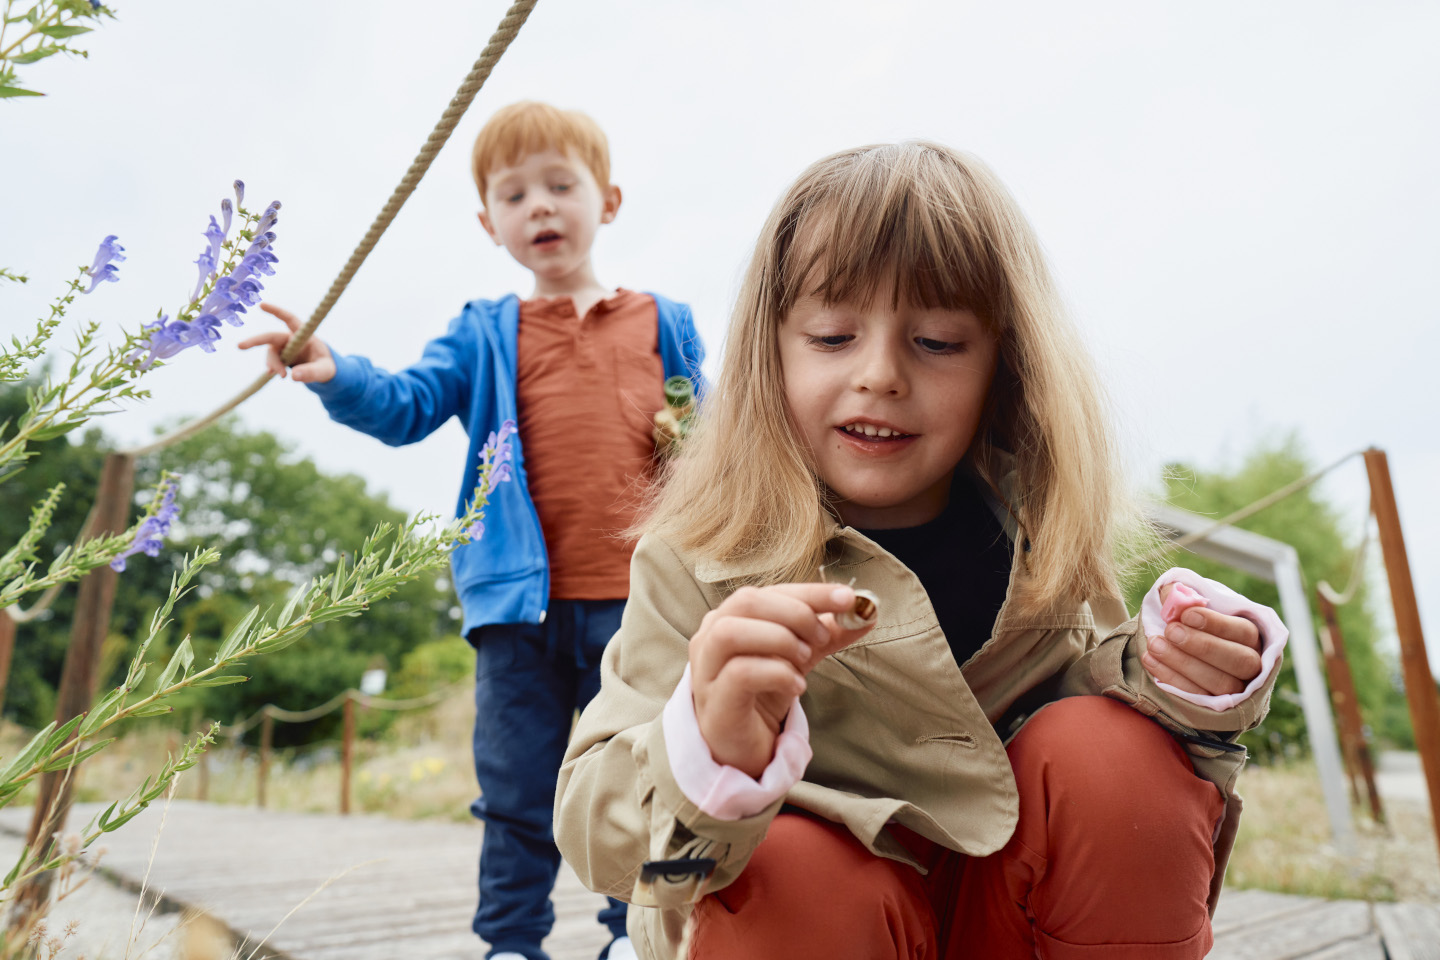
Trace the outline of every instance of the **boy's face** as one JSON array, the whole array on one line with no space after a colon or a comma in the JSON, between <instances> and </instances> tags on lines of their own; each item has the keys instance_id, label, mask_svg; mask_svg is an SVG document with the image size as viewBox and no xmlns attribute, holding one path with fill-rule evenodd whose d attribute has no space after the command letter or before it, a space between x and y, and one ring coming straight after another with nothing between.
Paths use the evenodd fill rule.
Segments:
<instances>
[{"instance_id":1,"label":"boy's face","mask_svg":"<svg viewBox=\"0 0 1440 960\"><path fill-rule=\"evenodd\" d=\"M489 171L483 209L479 214L481 224L497 245L503 246L515 260L535 274L538 281L561 282L588 268L590 251L598 226L613 221L621 203L621 192L614 184L602 190L586 164L555 149L527 155L514 164Z\"/></svg>"}]
</instances>

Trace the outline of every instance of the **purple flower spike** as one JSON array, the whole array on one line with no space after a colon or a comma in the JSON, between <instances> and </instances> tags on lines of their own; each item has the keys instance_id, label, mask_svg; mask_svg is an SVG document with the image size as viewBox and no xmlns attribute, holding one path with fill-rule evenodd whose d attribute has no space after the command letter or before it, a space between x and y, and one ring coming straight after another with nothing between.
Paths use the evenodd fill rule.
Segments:
<instances>
[{"instance_id":1,"label":"purple flower spike","mask_svg":"<svg viewBox=\"0 0 1440 960\"><path fill-rule=\"evenodd\" d=\"M123 253L124 247L114 241L118 240L116 235L109 235L100 244L91 266L85 273L91 278L91 285L83 292L90 293L102 282L118 282L118 269L115 265L116 262L122 262L126 259Z\"/></svg>"},{"instance_id":2,"label":"purple flower spike","mask_svg":"<svg viewBox=\"0 0 1440 960\"><path fill-rule=\"evenodd\" d=\"M163 537L168 534L172 525L179 513L179 507L175 504L176 486L174 480L166 479L160 506L154 515L147 518L141 523L131 544L121 554L111 561L110 567L118 572L124 572L127 558L141 552L152 557L158 556L163 546Z\"/></svg>"}]
</instances>

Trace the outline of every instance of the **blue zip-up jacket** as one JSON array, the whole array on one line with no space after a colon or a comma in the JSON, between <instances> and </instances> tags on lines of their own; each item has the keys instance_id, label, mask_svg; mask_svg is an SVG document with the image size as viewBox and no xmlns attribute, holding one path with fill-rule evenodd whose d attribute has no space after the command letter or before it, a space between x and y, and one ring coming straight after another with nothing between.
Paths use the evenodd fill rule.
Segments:
<instances>
[{"instance_id":1,"label":"blue zip-up jacket","mask_svg":"<svg viewBox=\"0 0 1440 960\"><path fill-rule=\"evenodd\" d=\"M330 382L306 385L319 396L332 419L396 447L423 439L451 418L458 415L470 438L455 515L464 515L478 481L480 454L487 435L507 419L518 420L516 394L519 298L512 294L498 301L479 300L468 303L444 335L427 343L420 362L394 374L377 368L363 357L333 354L338 372ZM528 489L524 452L517 435L512 441L514 480L497 485L486 509L484 541L458 547L452 555L453 580L463 608L463 633L491 623L541 623L550 590L548 558L537 513ZM686 375L703 391L700 369L704 353L689 307L649 293L658 307L658 345L665 376Z\"/></svg>"}]
</instances>

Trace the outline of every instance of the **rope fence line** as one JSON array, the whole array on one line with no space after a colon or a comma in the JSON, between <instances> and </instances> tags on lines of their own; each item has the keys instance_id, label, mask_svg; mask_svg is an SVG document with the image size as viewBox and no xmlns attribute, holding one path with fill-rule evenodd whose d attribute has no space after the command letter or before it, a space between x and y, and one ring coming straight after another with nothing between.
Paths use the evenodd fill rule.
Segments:
<instances>
[{"instance_id":1,"label":"rope fence line","mask_svg":"<svg viewBox=\"0 0 1440 960\"><path fill-rule=\"evenodd\" d=\"M342 708L344 715L341 756L340 813L349 814L351 807L351 785L354 762L354 746L356 738L355 706L394 712L413 711L433 706L469 688L469 680L447 686L420 697L401 699L388 699L371 696L357 690L349 689L314 708L302 711L292 711L267 703L249 717L230 725L222 725L217 732L235 743L246 733L258 726L261 730L256 790L258 807L265 808L269 772L273 751L273 728L275 721L294 723L310 722ZM201 753L199 765L199 800L208 799L209 772L207 751Z\"/></svg>"},{"instance_id":2,"label":"rope fence line","mask_svg":"<svg viewBox=\"0 0 1440 960\"><path fill-rule=\"evenodd\" d=\"M1238 523L1313 484L1339 467L1356 458L1364 456L1365 450L1355 450L1328 465L1287 484L1218 520L1209 526L1167 542L1141 556L1135 563L1142 564L1161 558L1173 550L1186 548L1191 544L1206 540L1221 529Z\"/></svg>"},{"instance_id":3,"label":"rope fence line","mask_svg":"<svg viewBox=\"0 0 1440 960\"><path fill-rule=\"evenodd\" d=\"M425 174L502 56L523 26L538 0L516 0L508 10L406 172L308 320L290 340L282 353L282 360L288 364L294 360L332 309L376 244ZM138 456L157 451L201 431L258 392L273 376L267 372L218 408L149 443L130 449L127 453Z\"/></svg>"}]
</instances>

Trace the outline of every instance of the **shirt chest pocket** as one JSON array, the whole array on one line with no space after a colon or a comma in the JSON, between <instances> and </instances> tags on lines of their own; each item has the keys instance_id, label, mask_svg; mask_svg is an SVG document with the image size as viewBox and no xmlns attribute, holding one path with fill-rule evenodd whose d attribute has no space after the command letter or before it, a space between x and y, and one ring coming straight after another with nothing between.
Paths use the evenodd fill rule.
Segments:
<instances>
[{"instance_id":1,"label":"shirt chest pocket","mask_svg":"<svg viewBox=\"0 0 1440 960\"><path fill-rule=\"evenodd\" d=\"M654 414L664 406L663 378L663 364L659 353L622 345L615 345L613 354L614 388L619 408L618 415L628 429L640 432L647 437L651 436Z\"/></svg>"}]
</instances>

